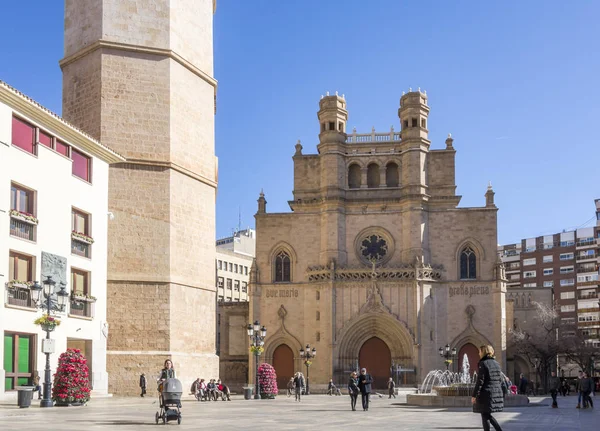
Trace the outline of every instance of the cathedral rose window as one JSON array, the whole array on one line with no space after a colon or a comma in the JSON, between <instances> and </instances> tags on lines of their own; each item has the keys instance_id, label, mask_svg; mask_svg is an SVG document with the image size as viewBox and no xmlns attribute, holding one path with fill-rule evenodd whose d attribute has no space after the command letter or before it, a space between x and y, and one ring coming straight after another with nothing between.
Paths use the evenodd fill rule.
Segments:
<instances>
[{"instance_id":1,"label":"cathedral rose window","mask_svg":"<svg viewBox=\"0 0 600 431\"><path fill-rule=\"evenodd\" d=\"M384 259L388 251L388 246L386 240L382 236L373 234L368 236L361 241L360 250L362 257L367 260L373 262L371 261L379 262Z\"/></svg>"}]
</instances>

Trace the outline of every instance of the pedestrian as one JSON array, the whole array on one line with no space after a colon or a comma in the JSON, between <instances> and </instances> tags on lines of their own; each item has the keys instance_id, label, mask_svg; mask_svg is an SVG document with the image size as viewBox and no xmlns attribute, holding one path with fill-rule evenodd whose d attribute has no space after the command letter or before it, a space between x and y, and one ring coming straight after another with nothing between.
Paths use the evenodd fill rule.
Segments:
<instances>
[{"instance_id":1,"label":"pedestrian","mask_svg":"<svg viewBox=\"0 0 600 431\"><path fill-rule=\"evenodd\" d=\"M145 396L147 388L147 381L146 377L144 373L143 372L140 376L139 381L139 385L141 389L141 395L139 396L143 397Z\"/></svg>"},{"instance_id":2,"label":"pedestrian","mask_svg":"<svg viewBox=\"0 0 600 431\"><path fill-rule=\"evenodd\" d=\"M557 399L558 392L560 388L560 379L556 376L556 372L552 370L551 375L551 376L548 381L550 393L553 401L552 404L552 408L558 408Z\"/></svg>"},{"instance_id":3,"label":"pedestrian","mask_svg":"<svg viewBox=\"0 0 600 431\"><path fill-rule=\"evenodd\" d=\"M590 378L587 372L584 372L581 381L581 390L583 401L583 408L586 409L589 407L593 408L593 402L590 396L594 386L594 382L592 378Z\"/></svg>"},{"instance_id":4,"label":"pedestrian","mask_svg":"<svg viewBox=\"0 0 600 431\"><path fill-rule=\"evenodd\" d=\"M391 376L388 381L388 390L389 398L393 398L392 397L396 398L395 391L395 383L392 378Z\"/></svg>"},{"instance_id":5,"label":"pedestrian","mask_svg":"<svg viewBox=\"0 0 600 431\"><path fill-rule=\"evenodd\" d=\"M492 413L503 411L504 403L504 399L507 390L500 366L494 358L494 350L492 346L488 345L483 345L479 349L480 360L478 364L477 380L476 380L472 395L473 412L481 414L484 431L490 431L490 423L496 431L501 431L501 427L492 415Z\"/></svg>"},{"instance_id":6,"label":"pedestrian","mask_svg":"<svg viewBox=\"0 0 600 431\"><path fill-rule=\"evenodd\" d=\"M40 381L40 377L38 372L37 370L33 372L32 383L34 387L34 392L38 392L38 399L41 399L42 397Z\"/></svg>"},{"instance_id":7,"label":"pedestrian","mask_svg":"<svg viewBox=\"0 0 600 431\"><path fill-rule=\"evenodd\" d=\"M304 380L303 375L301 372L297 372L294 378L295 398L296 401L301 402L301 396L302 390L304 386Z\"/></svg>"},{"instance_id":8,"label":"pedestrian","mask_svg":"<svg viewBox=\"0 0 600 431\"><path fill-rule=\"evenodd\" d=\"M294 377L291 377L287 384L287 395L289 398L292 394L294 390Z\"/></svg>"},{"instance_id":9,"label":"pedestrian","mask_svg":"<svg viewBox=\"0 0 600 431\"><path fill-rule=\"evenodd\" d=\"M525 377L523 373L520 374L519 385L519 394L526 395L527 395L528 380Z\"/></svg>"},{"instance_id":10,"label":"pedestrian","mask_svg":"<svg viewBox=\"0 0 600 431\"><path fill-rule=\"evenodd\" d=\"M358 386L360 390L363 409L363 411L368 411L369 405L369 399L371 391L371 387L373 382L373 380L370 374L367 374L366 368L362 368L360 375L358 378Z\"/></svg>"},{"instance_id":11,"label":"pedestrian","mask_svg":"<svg viewBox=\"0 0 600 431\"><path fill-rule=\"evenodd\" d=\"M351 398L351 407L352 411L356 411L356 404L358 396L358 395L360 391L358 387L358 377L356 372L351 372L348 384L348 388L349 394Z\"/></svg>"},{"instance_id":12,"label":"pedestrian","mask_svg":"<svg viewBox=\"0 0 600 431\"><path fill-rule=\"evenodd\" d=\"M583 377L583 371L579 370L578 376L575 383L575 389L578 395L578 402L576 407L577 409L581 408L582 395L581 386L582 381Z\"/></svg>"}]
</instances>

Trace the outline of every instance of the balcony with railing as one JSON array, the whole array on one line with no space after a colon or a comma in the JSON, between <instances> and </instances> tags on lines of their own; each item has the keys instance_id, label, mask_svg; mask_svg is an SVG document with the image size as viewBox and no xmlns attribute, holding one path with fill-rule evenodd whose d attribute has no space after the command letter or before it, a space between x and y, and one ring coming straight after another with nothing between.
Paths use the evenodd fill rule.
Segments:
<instances>
[{"instance_id":1,"label":"balcony with railing","mask_svg":"<svg viewBox=\"0 0 600 431\"><path fill-rule=\"evenodd\" d=\"M72 293L71 296L69 316L74 316L88 318L94 318L94 306L96 298L88 295L82 294Z\"/></svg>"},{"instance_id":2,"label":"balcony with railing","mask_svg":"<svg viewBox=\"0 0 600 431\"><path fill-rule=\"evenodd\" d=\"M91 247L94 242L93 238L89 236L82 233L76 232L72 232L71 237L71 250L72 254L80 256L87 258L91 258Z\"/></svg>"},{"instance_id":3,"label":"balcony with railing","mask_svg":"<svg viewBox=\"0 0 600 431\"><path fill-rule=\"evenodd\" d=\"M576 255L576 260L579 261L588 260L597 259L598 256L597 253L591 253L589 254L580 254Z\"/></svg>"},{"instance_id":4,"label":"balcony with railing","mask_svg":"<svg viewBox=\"0 0 600 431\"><path fill-rule=\"evenodd\" d=\"M583 264L578 264L577 267L577 272L578 274L592 272L597 273L599 268L598 264L596 263L587 263Z\"/></svg>"},{"instance_id":5,"label":"balcony with railing","mask_svg":"<svg viewBox=\"0 0 600 431\"><path fill-rule=\"evenodd\" d=\"M34 301L33 295L30 289L30 282L23 282L13 281L6 284L6 305L35 309L36 305Z\"/></svg>"},{"instance_id":6,"label":"balcony with railing","mask_svg":"<svg viewBox=\"0 0 600 431\"><path fill-rule=\"evenodd\" d=\"M401 140L401 132L394 132L394 127L392 126L389 132L380 133L376 133L373 126L371 133L363 133L359 134L356 132L356 128L354 128L352 134L347 134L346 143L355 143L359 144L366 143L398 142L402 141Z\"/></svg>"},{"instance_id":7,"label":"balcony with railing","mask_svg":"<svg viewBox=\"0 0 600 431\"><path fill-rule=\"evenodd\" d=\"M10 234L11 236L31 241L36 241L36 228L39 221L33 215L15 210L10 210Z\"/></svg>"},{"instance_id":8,"label":"balcony with railing","mask_svg":"<svg viewBox=\"0 0 600 431\"><path fill-rule=\"evenodd\" d=\"M596 239L594 238L587 238L576 242L576 247L583 247L596 246Z\"/></svg>"},{"instance_id":9,"label":"balcony with railing","mask_svg":"<svg viewBox=\"0 0 600 431\"><path fill-rule=\"evenodd\" d=\"M600 297L600 295L597 293L588 293L586 294L582 294L578 295L578 299L583 299L581 300L588 299L599 299Z\"/></svg>"},{"instance_id":10,"label":"balcony with railing","mask_svg":"<svg viewBox=\"0 0 600 431\"><path fill-rule=\"evenodd\" d=\"M578 327L600 327L600 321L596 321L598 320L594 321L585 321L581 322L581 321L577 323Z\"/></svg>"}]
</instances>

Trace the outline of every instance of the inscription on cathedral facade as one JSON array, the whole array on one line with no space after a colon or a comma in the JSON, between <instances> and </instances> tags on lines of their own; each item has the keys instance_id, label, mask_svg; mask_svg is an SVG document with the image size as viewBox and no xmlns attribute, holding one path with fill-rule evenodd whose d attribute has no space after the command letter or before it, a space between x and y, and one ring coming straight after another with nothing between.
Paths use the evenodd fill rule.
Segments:
<instances>
[{"instance_id":1,"label":"inscription on cathedral facade","mask_svg":"<svg viewBox=\"0 0 600 431\"><path fill-rule=\"evenodd\" d=\"M450 287L449 290L450 297L457 296L464 296L471 297L475 295L486 295L490 294L490 286L468 286L462 285L459 287Z\"/></svg>"},{"instance_id":2,"label":"inscription on cathedral facade","mask_svg":"<svg viewBox=\"0 0 600 431\"><path fill-rule=\"evenodd\" d=\"M266 297L269 298L297 298L299 294L298 289L266 289Z\"/></svg>"}]
</instances>

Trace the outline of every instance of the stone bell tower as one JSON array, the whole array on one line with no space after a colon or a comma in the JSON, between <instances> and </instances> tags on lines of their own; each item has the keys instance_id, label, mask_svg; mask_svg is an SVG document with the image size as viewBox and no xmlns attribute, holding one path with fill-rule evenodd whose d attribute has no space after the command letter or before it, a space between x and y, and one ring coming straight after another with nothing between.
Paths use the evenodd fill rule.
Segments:
<instances>
[{"instance_id":1,"label":"stone bell tower","mask_svg":"<svg viewBox=\"0 0 600 431\"><path fill-rule=\"evenodd\" d=\"M214 123L216 84L213 74L213 16L216 0L65 0L65 57L60 63L63 73L63 116L124 156L127 162L111 166L109 176L109 209L115 216L109 223L108 242L108 319L109 326L107 364L110 392L121 395L138 393L136 376L143 372L152 376L159 372L165 359L171 358L181 381L190 381L198 376L218 376L218 359L215 353L215 199L217 183L217 162L214 151Z\"/></svg>"}]
</instances>

